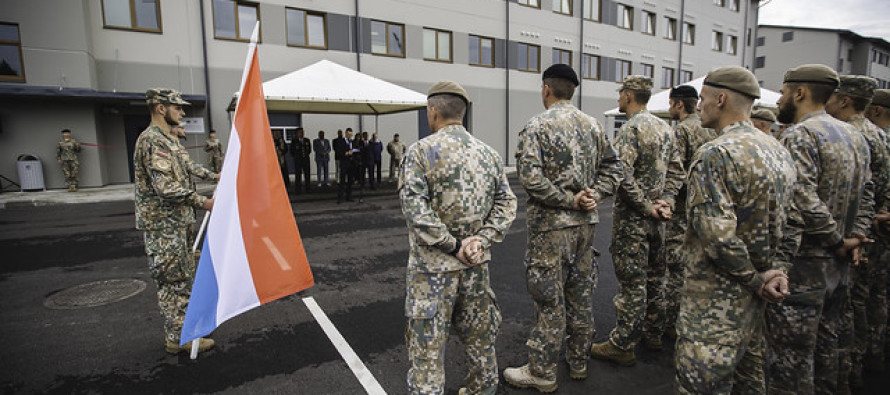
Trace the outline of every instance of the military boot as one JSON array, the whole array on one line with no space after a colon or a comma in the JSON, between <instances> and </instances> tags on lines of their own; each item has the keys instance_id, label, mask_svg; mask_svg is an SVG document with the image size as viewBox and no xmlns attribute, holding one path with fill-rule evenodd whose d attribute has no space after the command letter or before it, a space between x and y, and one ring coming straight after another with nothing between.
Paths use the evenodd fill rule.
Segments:
<instances>
[{"instance_id":1,"label":"military boot","mask_svg":"<svg viewBox=\"0 0 890 395\"><path fill-rule=\"evenodd\" d=\"M486 395L495 395L498 387L499 386L495 385L482 390L483 391L479 394ZM458 395L470 395L470 394L469 390L465 387L463 387L459 389Z\"/></svg>"},{"instance_id":2,"label":"military boot","mask_svg":"<svg viewBox=\"0 0 890 395\"><path fill-rule=\"evenodd\" d=\"M167 340L165 347L166 352L170 354L177 354L181 352L185 352L189 353L191 351L192 343L193 342L189 342L184 345L180 347L178 343ZM215 343L212 339L204 338L196 339L199 341L198 352L204 352L213 348Z\"/></svg>"},{"instance_id":3,"label":"military boot","mask_svg":"<svg viewBox=\"0 0 890 395\"><path fill-rule=\"evenodd\" d=\"M642 339L643 346L648 350L653 351L661 351L663 348L663 343L661 338L653 336L648 336L644 335Z\"/></svg>"},{"instance_id":4,"label":"military boot","mask_svg":"<svg viewBox=\"0 0 890 395\"><path fill-rule=\"evenodd\" d=\"M528 364L527 364L517 368L508 368L504 370L504 377L507 383L518 388L533 388L544 393L548 393L556 391L558 387L556 380L549 380L535 376L531 372Z\"/></svg>"},{"instance_id":5,"label":"military boot","mask_svg":"<svg viewBox=\"0 0 890 395\"><path fill-rule=\"evenodd\" d=\"M569 377L574 380L585 380L587 377L587 367L586 363L579 366L573 366L570 364L568 364L569 372Z\"/></svg>"},{"instance_id":6,"label":"military boot","mask_svg":"<svg viewBox=\"0 0 890 395\"><path fill-rule=\"evenodd\" d=\"M591 346L591 355L593 358L612 361L622 366L633 366L635 363L635 355L633 350L624 351L614 345L608 340L600 343L596 343Z\"/></svg>"}]
</instances>

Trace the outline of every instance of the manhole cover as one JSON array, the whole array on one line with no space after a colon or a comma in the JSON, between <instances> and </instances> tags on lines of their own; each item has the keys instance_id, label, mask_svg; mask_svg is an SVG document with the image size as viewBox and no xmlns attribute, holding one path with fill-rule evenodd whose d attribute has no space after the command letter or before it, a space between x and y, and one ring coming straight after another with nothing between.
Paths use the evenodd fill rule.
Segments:
<instances>
[{"instance_id":1,"label":"manhole cover","mask_svg":"<svg viewBox=\"0 0 890 395\"><path fill-rule=\"evenodd\" d=\"M131 297L143 291L146 287L146 283L140 280L134 279L112 279L82 284L55 292L46 298L44 305L52 309L75 309L99 306L117 302Z\"/></svg>"}]
</instances>

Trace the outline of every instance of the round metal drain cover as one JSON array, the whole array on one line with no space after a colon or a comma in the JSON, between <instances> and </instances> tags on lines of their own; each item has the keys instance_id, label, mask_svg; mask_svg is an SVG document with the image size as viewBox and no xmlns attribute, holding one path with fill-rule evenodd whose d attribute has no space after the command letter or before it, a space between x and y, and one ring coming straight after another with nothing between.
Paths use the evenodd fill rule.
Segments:
<instances>
[{"instance_id":1,"label":"round metal drain cover","mask_svg":"<svg viewBox=\"0 0 890 395\"><path fill-rule=\"evenodd\" d=\"M47 308L56 309L78 309L99 306L121 301L136 295L146 289L146 282L136 279L110 279L83 284L58 291L48 296L44 303Z\"/></svg>"}]
</instances>

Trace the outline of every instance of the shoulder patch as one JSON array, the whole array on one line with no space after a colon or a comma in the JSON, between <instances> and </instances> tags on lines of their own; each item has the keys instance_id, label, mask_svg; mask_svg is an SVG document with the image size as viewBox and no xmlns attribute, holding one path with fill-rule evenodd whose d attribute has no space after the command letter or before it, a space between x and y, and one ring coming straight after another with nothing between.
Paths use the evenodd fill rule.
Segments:
<instances>
[{"instance_id":1,"label":"shoulder patch","mask_svg":"<svg viewBox=\"0 0 890 395\"><path fill-rule=\"evenodd\" d=\"M171 170L172 166L168 156L161 156L159 152L158 155L154 155L151 160L153 170L154 169L163 172L168 172Z\"/></svg>"}]
</instances>

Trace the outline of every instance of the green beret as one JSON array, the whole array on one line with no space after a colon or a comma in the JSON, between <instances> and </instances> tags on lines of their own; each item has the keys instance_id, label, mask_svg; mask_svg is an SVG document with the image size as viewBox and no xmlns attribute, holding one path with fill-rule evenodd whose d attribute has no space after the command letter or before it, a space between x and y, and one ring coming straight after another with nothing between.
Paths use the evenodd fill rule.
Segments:
<instances>
[{"instance_id":1,"label":"green beret","mask_svg":"<svg viewBox=\"0 0 890 395\"><path fill-rule=\"evenodd\" d=\"M428 92L428 98L438 95L448 94L456 96L462 99L464 102L468 104L470 100L468 95L464 88L463 88L458 84L454 82L450 81L439 81L430 88Z\"/></svg>"},{"instance_id":2,"label":"green beret","mask_svg":"<svg viewBox=\"0 0 890 395\"><path fill-rule=\"evenodd\" d=\"M622 82L622 86L617 90L646 91L651 91L653 84L651 78L645 76L639 75L628 75Z\"/></svg>"},{"instance_id":3,"label":"green beret","mask_svg":"<svg viewBox=\"0 0 890 395\"><path fill-rule=\"evenodd\" d=\"M714 69L708 73L703 82L704 85L730 90L747 96L755 99L760 98L760 87L756 78L750 71L742 67L736 66L725 66Z\"/></svg>"},{"instance_id":4,"label":"green beret","mask_svg":"<svg viewBox=\"0 0 890 395\"><path fill-rule=\"evenodd\" d=\"M790 69L785 73L783 83L799 83L822 84L837 87L839 83L839 79L837 73L830 67L820 64L806 64Z\"/></svg>"},{"instance_id":5,"label":"green beret","mask_svg":"<svg viewBox=\"0 0 890 395\"><path fill-rule=\"evenodd\" d=\"M877 88L877 82L874 78L858 75L845 75L840 77L840 83L837 92L850 96L867 99L872 99L875 93L875 89Z\"/></svg>"},{"instance_id":6,"label":"green beret","mask_svg":"<svg viewBox=\"0 0 890 395\"><path fill-rule=\"evenodd\" d=\"M753 111L751 115L751 119L756 119L776 123L777 119L774 113L767 109L761 108Z\"/></svg>"},{"instance_id":7,"label":"green beret","mask_svg":"<svg viewBox=\"0 0 890 395\"><path fill-rule=\"evenodd\" d=\"M154 88L146 90L146 103L150 105L157 104L191 105L190 103L182 99L181 94L175 90L167 88Z\"/></svg>"},{"instance_id":8,"label":"green beret","mask_svg":"<svg viewBox=\"0 0 890 395\"><path fill-rule=\"evenodd\" d=\"M875 105L879 105L890 109L890 89L876 89L871 104Z\"/></svg>"},{"instance_id":9,"label":"green beret","mask_svg":"<svg viewBox=\"0 0 890 395\"><path fill-rule=\"evenodd\" d=\"M577 75L573 69L569 66L564 64L554 64L543 72L542 79L554 78L558 78L567 80L571 82L576 86L580 85Z\"/></svg>"}]
</instances>

